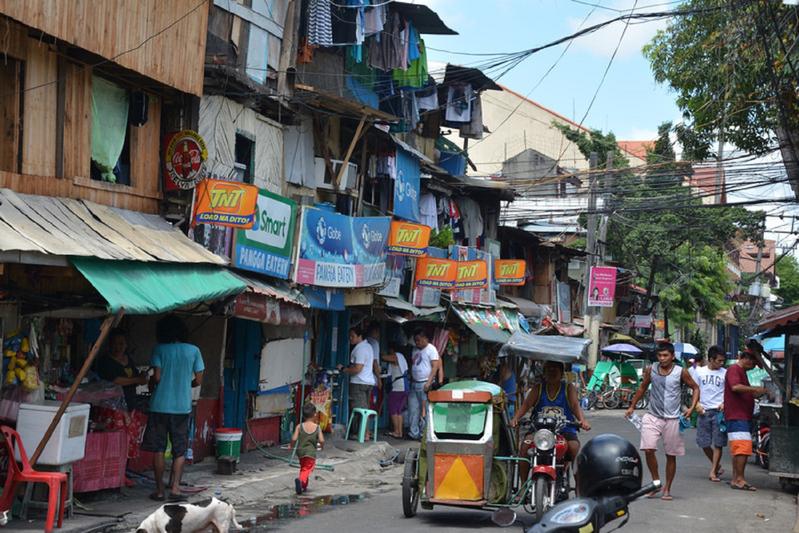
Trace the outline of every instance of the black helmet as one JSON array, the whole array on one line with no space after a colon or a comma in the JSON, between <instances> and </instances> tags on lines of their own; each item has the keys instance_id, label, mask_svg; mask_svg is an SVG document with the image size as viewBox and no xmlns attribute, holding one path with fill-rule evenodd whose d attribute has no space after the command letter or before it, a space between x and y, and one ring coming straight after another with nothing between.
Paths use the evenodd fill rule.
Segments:
<instances>
[{"instance_id":1,"label":"black helmet","mask_svg":"<svg viewBox=\"0 0 799 533\"><path fill-rule=\"evenodd\" d=\"M623 495L632 493L640 489L642 484L642 465L640 456L635 446L620 436L613 434L602 434L590 440L582 449L576 458L577 482L580 497L593 497L601 495Z\"/></svg>"}]
</instances>

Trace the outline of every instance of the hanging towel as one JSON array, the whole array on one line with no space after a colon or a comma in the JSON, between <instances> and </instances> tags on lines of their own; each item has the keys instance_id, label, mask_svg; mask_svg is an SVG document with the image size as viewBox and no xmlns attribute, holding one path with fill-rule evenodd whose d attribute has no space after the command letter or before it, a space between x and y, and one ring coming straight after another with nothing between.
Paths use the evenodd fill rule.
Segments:
<instances>
[{"instance_id":1,"label":"hanging towel","mask_svg":"<svg viewBox=\"0 0 799 533\"><path fill-rule=\"evenodd\" d=\"M421 195L419 203L420 213L420 223L427 226L431 227L433 230L438 231L438 216L436 200L434 195L430 192Z\"/></svg>"},{"instance_id":2,"label":"hanging towel","mask_svg":"<svg viewBox=\"0 0 799 533\"><path fill-rule=\"evenodd\" d=\"M308 6L308 44L328 47L333 45L333 34L331 12L331 5L329 0L310 0Z\"/></svg>"},{"instance_id":3,"label":"hanging towel","mask_svg":"<svg viewBox=\"0 0 799 533\"><path fill-rule=\"evenodd\" d=\"M471 121L460 128L460 138L479 139L483 139L483 125L481 103L481 99L478 93L472 101L472 108Z\"/></svg>"},{"instance_id":4,"label":"hanging towel","mask_svg":"<svg viewBox=\"0 0 799 533\"><path fill-rule=\"evenodd\" d=\"M383 30L386 22L386 7L385 3L380 5L365 9L364 17L364 35L366 36L377 35L378 43L380 34Z\"/></svg>"},{"instance_id":5,"label":"hanging towel","mask_svg":"<svg viewBox=\"0 0 799 533\"><path fill-rule=\"evenodd\" d=\"M461 123L469 123L471 120L471 111L472 89L470 84L456 84L448 87L448 94L445 118L446 122Z\"/></svg>"}]
</instances>

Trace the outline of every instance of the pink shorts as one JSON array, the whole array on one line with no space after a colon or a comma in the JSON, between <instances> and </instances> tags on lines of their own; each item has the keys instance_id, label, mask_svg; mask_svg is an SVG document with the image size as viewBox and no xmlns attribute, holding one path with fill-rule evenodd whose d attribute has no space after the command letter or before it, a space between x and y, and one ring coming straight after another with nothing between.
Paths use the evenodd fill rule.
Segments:
<instances>
[{"instance_id":1,"label":"pink shorts","mask_svg":"<svg viewBox=\"0 0 799 533\"><path fill-rule=\"evenodd\" d=\"M666 455L677 456L681 456L685 455L685 449L684 442L679 430L679 419L665 419L646 413L642 419L640 450L656 450L658 447L658 441L662 438Z\"/></svg>"}]
</instances>

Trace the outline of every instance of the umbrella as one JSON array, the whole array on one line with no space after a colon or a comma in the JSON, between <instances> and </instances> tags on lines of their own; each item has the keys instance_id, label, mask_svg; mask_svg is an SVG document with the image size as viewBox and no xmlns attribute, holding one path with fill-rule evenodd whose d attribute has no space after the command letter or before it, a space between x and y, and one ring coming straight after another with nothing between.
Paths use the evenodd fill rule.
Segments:
<instances>
[{"instance_id":1,"label":"umbrella","mask_svg":"<svg viewBox=\"0 0 799 533\"><path fill-rule=\"evenodd\" d=\"M633 345L625 343L617 343L607 346L601 350L604 352L627 353L640 353L643 351L641 349Z\"/></svg>"},{"instance_id":2,"label":"umbrella","mask_svg":"<svg viewBox=\"0 0 799 533\"><path fill-rule=\"evenodd\" d=\"M517 331L511 337L499 351L499 357L514 355L532 360L545 361L555 361L565 363L578 363L587 361L587 347L592 342L588 339L576 338L553 335L535 335Z\"/></svg>"},{"instance_id":3,"label":"umbrella","mask_svg":"<svg viewBox=\"0 0 799 533\"><path fill-rule=\"evenodd\" d=\"M674 346L675 353L677 353L690 356L690 355L694 355L698 354L698 349L689 343L675 343Z\"/></svg>"}]
</instances>

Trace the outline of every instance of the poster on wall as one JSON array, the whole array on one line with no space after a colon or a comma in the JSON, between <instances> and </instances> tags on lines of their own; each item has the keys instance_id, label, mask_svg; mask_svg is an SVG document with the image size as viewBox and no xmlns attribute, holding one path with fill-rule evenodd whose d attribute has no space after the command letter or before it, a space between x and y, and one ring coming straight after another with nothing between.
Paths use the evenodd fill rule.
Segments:
<instances>
[{"instance_id":1,"label":"poster on wall","mask_svg":"<svg viewBox=\"0 0 799 533\"><path fill-rule=\"evenodd\" d=\"M250 229L254 226L259 190L254 186L243 183L210 179L205 179L198 184L195 190L193 224L211 224L242 229Z\"/></svg>"},{"instance_id":2,"label":"poster on wall","mask_svg":"<svg viewBox=\"0 0 799 533\"><path fill-rule=\"evenodd\" d=\"M455 287L458 289L474 289L487 287L488 283L488 263L484 260L475 260L471 261L460 261L457 263Z\"/></svg>"},{"instance_id":3,"label":"poster on wall","mask_svg":"<svg viewBox=\"0 0 799 533\"><path fill-rule=\"evenodd\" d=\"M391 225L388 248L389 254L398 255L404 255L417 257L426 255L431 232L431 228L427 226L423 225L400 221L392 221Z\"/></svg>"},{"instance_id":4,"label":"poster on wall","mask_svg":"<svg viewBox=\"0 0 799 533\"><path fill-rule=\"evenodd\" d=\"M390 217L350 217L319 208L303 207L300 222L299 243L294 278L297 283L325 287L367 287L383 284L386 267L386 255L390 226Z\"/></svg>"},{"instance_id":5,"label":"poster on wall","mask_svg":"<svg viewBox=\"0 0 799 533\"><path fill-rule=\"evenodd\" d=\"M589 284L588 305L599 307L612 307L615 295L617 269L614 267L591 267Z\"/></svg>"},{"instance_id":6,"label":"poster on wall","mask_svg":"<svg viewBox=\"0 0 799 533\"><path fill-rule=\"evenodd\" d=\"M208 157L208 152L204 140L198 133L191 130L183 130L167 136L165 140L164 165L164 182L166 191L193 189L204 176L204 164Z\"/></svg>"},{"instance_id":7,"label":"poster on wall","mask_svg":"<svg viewBox=\"0 0 799 533\"><path fill-rule=\"evenodd\" d=\"M384 287L377 293L379 296L396 298L400 296L401 288L405 272L405 257L397 255L389 255L387 259L386 278Z\"/></svg>"},{"instance_id":8,"label":"poster on wall","mask_svg":"<svg viewBox=\"0 0 799 533\"><path fill-rule=\"evenodd\" d=\"M272 193L261 188L258 194L253 226L251 229L237 231L235 241L232 263L234 267L264 274L283 279L289 279L297 206L293 200Z\"/></svg>"}]
</instances>

